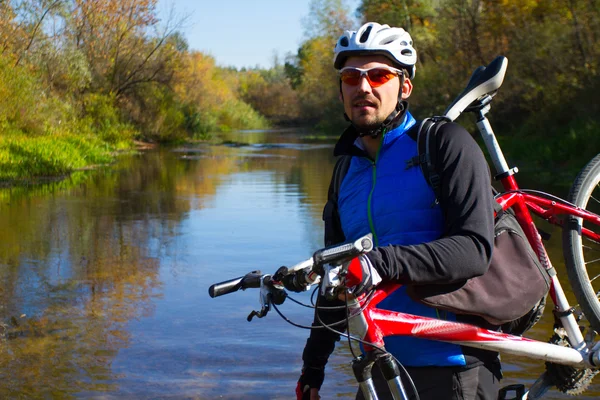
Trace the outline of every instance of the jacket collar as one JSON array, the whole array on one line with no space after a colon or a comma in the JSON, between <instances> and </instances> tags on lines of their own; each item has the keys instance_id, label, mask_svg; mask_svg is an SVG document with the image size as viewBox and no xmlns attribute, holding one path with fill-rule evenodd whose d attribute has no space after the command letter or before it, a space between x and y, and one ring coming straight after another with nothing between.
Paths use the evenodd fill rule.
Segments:
<instances>
[{"instance_id":1,"label":"jacket collar","mask_svg":"<svg viewBox=\"0 0 600 400\"><path fill-rule=\"evenodd\" d=\"M355 142L359 137L359 133L354 125L350 125L342 134L335 146L334 151L334 156L346 155L355 156L366 156L366 152L362 149L356 146ZM383 135L383 146L391 140L403 133L415 124L416 122L412 115L408 111L408 103L403 100L404 109L398 117L390 126L388 130ZM390 133L394 133L391 136Z\"/></svg>"}]
</instances>

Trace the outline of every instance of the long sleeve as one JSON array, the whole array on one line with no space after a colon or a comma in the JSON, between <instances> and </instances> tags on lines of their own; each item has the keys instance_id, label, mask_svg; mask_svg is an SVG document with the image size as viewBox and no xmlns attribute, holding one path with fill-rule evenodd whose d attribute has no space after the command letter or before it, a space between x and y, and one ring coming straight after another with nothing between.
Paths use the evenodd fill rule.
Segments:
<instances>
[{"instance_id":1,"label":"long sleeve","mask_svg":"<svg viewBox=\"0 0 600 400\"><path fill-rule=\"evenodd\" d=\"M367 255L383 279L415 284L449 283L466 279L481 275L486 271L490 260L493 246L493 218L492 197L489 168L481 150L475 141L465 129L454 123L447 123L441 127L436 137L437 149L435 167L441 179L440 202L444 218L444 232L441 238L427 243L406 246L394 245L378 247Z\"/></svg>"}]
</instances>

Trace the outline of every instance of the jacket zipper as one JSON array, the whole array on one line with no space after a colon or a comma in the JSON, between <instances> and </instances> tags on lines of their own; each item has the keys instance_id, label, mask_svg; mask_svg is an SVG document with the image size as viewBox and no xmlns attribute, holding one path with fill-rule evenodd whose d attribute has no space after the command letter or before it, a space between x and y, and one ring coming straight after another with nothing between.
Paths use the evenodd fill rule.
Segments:
<instances>
[{"instance_id":1,"label":"jacket zipper","mask_svg":"<svg viewBox=\"0 0 600 400\"><path fill-rule=\"evenodd\" d=\"M371 160L372 166L372 186L368 198L367 208L369 225L372 235L373 235L374 245L377 246L379 245L377 236L374 225L372 209L372 199L376 183L377 161L378 161L385 134L384 132L375 157L375 161Z\"/></svg>"}]
</instances>

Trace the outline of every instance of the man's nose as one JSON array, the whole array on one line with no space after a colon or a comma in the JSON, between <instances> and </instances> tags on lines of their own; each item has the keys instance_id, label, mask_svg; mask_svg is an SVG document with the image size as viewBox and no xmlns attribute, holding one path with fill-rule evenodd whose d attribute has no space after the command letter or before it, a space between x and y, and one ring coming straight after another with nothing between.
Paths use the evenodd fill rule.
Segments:
<instances>
[{"instance_id":1,"label":"man's nose","mask_svg":"<svg viewBox=\"0 0 600 400\"><path fill-rule=\"evenodd\" d=\"M372 88L368 80L366 75L362 75L359 79L358 90L362 92L371 92Z\"/></svg>"}]
</instances>

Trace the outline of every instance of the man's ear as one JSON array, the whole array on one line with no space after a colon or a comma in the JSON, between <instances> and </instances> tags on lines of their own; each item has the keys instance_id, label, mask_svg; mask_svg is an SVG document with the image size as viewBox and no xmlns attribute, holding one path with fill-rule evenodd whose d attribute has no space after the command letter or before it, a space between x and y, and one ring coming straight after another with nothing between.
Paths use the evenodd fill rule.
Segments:
<instances>
[{"instance_id":1,"label":"man's ear","mask_svg":"<svg viewBox=\"0 0 600 400\"><path fill-rule=\"evenodd\" d=\"M404 78L402 84L402 91L401 98L404 100L408 98L412 92L413 86L411 80L408 78Z\"/></svg>"}]
</instances>

